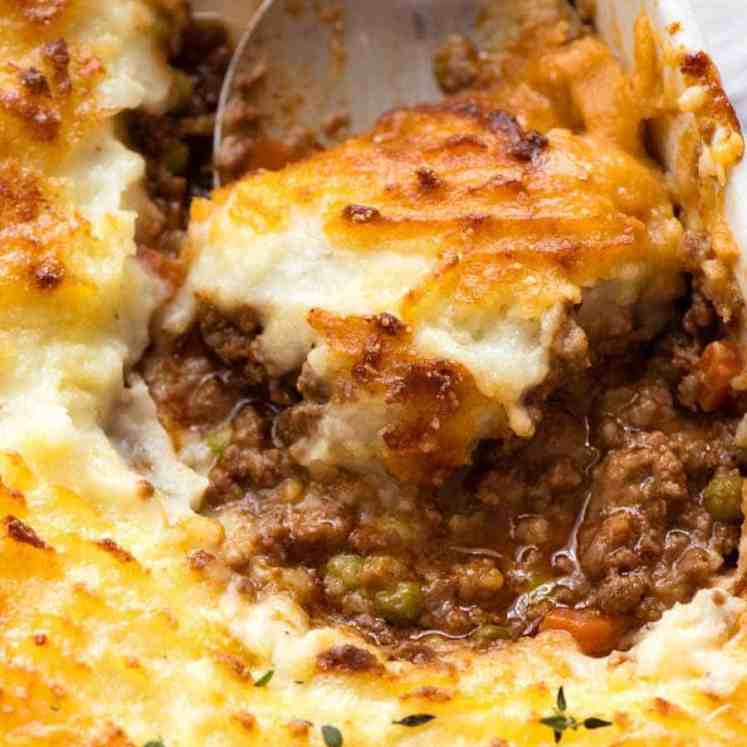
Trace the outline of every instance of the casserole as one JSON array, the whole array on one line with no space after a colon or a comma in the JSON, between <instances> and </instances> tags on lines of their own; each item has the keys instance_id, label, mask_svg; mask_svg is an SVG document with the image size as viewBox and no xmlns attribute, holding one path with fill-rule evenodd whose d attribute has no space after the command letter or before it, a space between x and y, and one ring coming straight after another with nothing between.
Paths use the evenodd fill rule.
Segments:
<instances>
[{"instance_id":1,"label":"casserole","mask_svg":"<svg viewBox=\"0 0 747 747\"><path fill-rule=\"evenodd\" d=\"M2 283L2 433L0 571L2 686L0 732L6 744L194 745L279 744L548 744L560 738L593 744L691 744L694 738L716 744L739 739L747 729L742 718L747 662L740 564L714 576L687 600L672 606L610 654L584 655L567 629L547 628L538 635L474 646L455 640L427 646L414 637L406 657L278 592L273 584L305 586L298 576L267 568L269 593L254 595L248 585L231 516L221 523L195 512L210 476L200 473L201 445L165 434L140 372L161 404L148 366L132 371L147 342L148 318L178 282L149 254L150 273L135 263L135 209L149 210L141 188L143 162L111 137L113 113L145 105L155 117L175 92L158 39L165 11L171 23L183 23L177 10L135 2L111 6L36 2L4 9L10 22L2 31L14 65L3 85ZM653 3L647 10L655 34L642 31L641 49L661 61L646 92L678 101L678 111L651 134L680 205L683 226L715 237L715 259L732 260L743 231L738 214L741 140L707 59L676 48L692 22L680 9ZM247 223L264 219L288 176L318 184L300 165L278 176L255 177L194 208L191 252L211 251L210 217L232 207ZM483 138L481 112L433 108L397 116L390 130L455 128ZM629 60L638 8L622 2L598 6L597 26L611 47ZM561 134L529 142L596 170L613 149L567 146ZM191 300L178 297L157 322L158 343L188 329ZM405 460L384 465L385 480L427 484L435 469ZM491 143L501 168L517 168L506 155L519 125L500 117ZM646 172L636 179L655 213L666 200L661 185L650 185ZM339 205L349 221L365 231L372 205ZM736 317L740 306L715 279L714 299ZM649 274L670 279L668 240ZM447 466L467 466L478 432ZM384 335L402 322L375 308ZM260 208L234 202L237 192L251 198L260 183ZM289 480L282 484L289 505L298 497L299 486ZM519 415L513 431L524 438L532 431ZM338 168L334 153L311 163ZM646 213L633 198L620 212ZM345 151L354 159L367 145L358 141ZM320 476L338 460L316 459ZM364 454L363 464L380 465L380 454ZM335 332L334 321L320 313L317 322ZM724 187L728 204L726 226L721 211ZM289 325L307 346L297 319ZM184 288L205 291L191 276ZM301 517L301 529L312 524L312 513ZM51 95L30 69L42 72ZM612 191L625 190L612 174ZM674 288L665 282L667 305ZM536 3L538 14L553 4Z\"/></svg>"}]
</instances>

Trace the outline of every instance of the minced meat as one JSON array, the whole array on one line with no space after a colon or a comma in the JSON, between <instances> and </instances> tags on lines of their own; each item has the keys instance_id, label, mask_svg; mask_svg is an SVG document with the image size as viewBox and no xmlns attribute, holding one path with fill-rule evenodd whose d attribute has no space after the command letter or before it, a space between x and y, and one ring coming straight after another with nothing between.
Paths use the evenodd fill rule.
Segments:
<instances>
[{"instance_id":1,"label":"minced meat","mask_svg":"<svg viewBox=\"0 0 747 747\"><path fill-rule=\"evenodd\" d=\"M735 562L741 516L741 475L747 455L733 443L741 406L728 400L715 412L705 412L683 392L683 382L698 372L701 360L719 326L707 301L696 293L681 321L652 343L635 344L591 367L567 367L566 382L546 401L534 439L481 443L472 468L438 489L401 486L396 501L373 482L339 469L312 475L294 461L287 445L319 406L308 400L299 404L298 386L309 387L294 376L272 379L254 354L254 341L262 328L250 308L226 315L204 304L190 333L151 357L144 369L164 423L202 435L214 451L206 507L226 525L225 559L246 578L245 591L289 590L317 619L352 624L379 642L395 646L419 631L466 639L479 646L533 632L552 623L556 609L596 612L616 637L607 648L624 643L627 634L693 593ZM558 342L558 361L586 357L585 336L570 322Z\"/></svg>"},{"instance_id":2,"label":"minced meat","mask_svg":"<svg viewBox=\"0 0 747 747\"><path fill-rule=\"evenodd\" d=\"M144 155L146 162L146 186L149 202L139 211L136 237L141 253L156 252L172 257L177 257L184 237L191 199L195 196L205 196L213 187L212 152L213 133L221 86L233 51L226 28L219 22L191 19L182 31L174 30L169 62L176 71L176 100L172 108L162 116L139 111L130 114L128 128L132 146Z\"/></svg>"}]
</instances>

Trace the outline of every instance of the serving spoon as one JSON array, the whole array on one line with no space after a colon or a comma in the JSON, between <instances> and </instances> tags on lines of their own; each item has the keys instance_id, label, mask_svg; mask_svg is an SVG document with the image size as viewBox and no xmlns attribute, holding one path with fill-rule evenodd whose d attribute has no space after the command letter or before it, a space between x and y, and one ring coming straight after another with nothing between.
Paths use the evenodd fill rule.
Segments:
<instances>
[{"instance_id":1,"label":"serving spoon","mask_svg":"<svg viewBox=\"0 0 747 747\"><path fill-rule=\"evenodd\" d=\"M234 147L242 148L240 128L249 120L260 124L265 161L254 165L279 166L288 157L288 141L311 139L317 144L328 145L344 134L365 131L383 113L398 106L436 100L443 94L433 73L433 54L454 34L470 40L483 51L498 47L506 34L505 12L496 12L497 3L484 0L263 0L250 15L245 5L223 0L222 15L235 27L244 9L248 21L224 80L216 121L214 148L219 159ZM216 168L216 186L222 180Z\"/></svg>"}]
</instances>

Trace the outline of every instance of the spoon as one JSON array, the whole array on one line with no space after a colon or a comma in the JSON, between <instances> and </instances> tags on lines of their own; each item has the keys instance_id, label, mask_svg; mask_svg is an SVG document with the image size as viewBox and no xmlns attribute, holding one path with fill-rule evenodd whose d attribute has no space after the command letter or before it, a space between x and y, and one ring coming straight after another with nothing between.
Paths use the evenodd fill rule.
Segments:
<instances>
[{"instance_id":1,"label":"spoon","mask_svg":"<svg viewBox=\"0 0 747 747\"><path fill-rule=\"evenodd\" d=\"M228 70L222 90L215 128L216 185L225 180L234 165L237 172L257 167L278 168L316 146L328 146L347 134L361 132L371 127L380 115L395 107L440 99L444 95L433 73L434 54L453 33L471 41L482 50L495 49L506 35L505 14L495 11L500 2L481 0L263 0L251 17Z\"/></svg>"}]
</instances>

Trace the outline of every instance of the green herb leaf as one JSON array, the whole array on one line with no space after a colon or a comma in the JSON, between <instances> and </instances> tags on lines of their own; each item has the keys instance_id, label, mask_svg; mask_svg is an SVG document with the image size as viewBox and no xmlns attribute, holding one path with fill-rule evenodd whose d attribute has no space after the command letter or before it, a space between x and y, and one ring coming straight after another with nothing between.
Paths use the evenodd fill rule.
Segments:
<instances>
[{"instance_id":1,"label":"green herb leaf","mask_svg":"<svg viewBox=\"0 0 747 747\"><path fill-rule=\"evenodd\" d=\"M324 725L321 729L324 741L327 747L342 747L343 743L343 738L341 732L335 726L329 725Z\"/></svg>"},{"instance_id":2,"label":"green herb leaf","mask_svg":"<svg viewBox=\"0 0 747 747\"><path fill-rule=\"evenodd\" d=\"M594 717L591 717L584 720L583 724L585 728L590 730L595 729L612 726L612 722Z\"/></svg>"},{"instance_id":3,"label":"green herb leaf","mask_svg":"<svg viewBox=\"0 0 747 747\"><path fill-rule=\"evenodd\" d=\"M558 714L558 715L547 717L540 719L540 723L553 729L561 731L565 730L569 725L565 716Z\"/></svg>"},{"instance_id":4,"label":"green herb leaf","mask_svg":"<svg viewBox=\"0 0 747 747\"><path fill-rule=\"evenodd\" d=\"M147 742L142 746L145 747L165 747L164 742L160 738L156 740L151 740Z\"/></svg>"},{"instance_id":5,"label":"green herb leaf","mask_svg":"<svg viewBox=\"0 0 747 747\"><path fill-rule=\"evenodd\" d=\"M274 674L274 670L270 669L254 682L254 687L263 687L267 685L271 680Z\"/></svg>"},{"instance_id":6,"label":"green herb leaf","mask_svg":"<svg viewBox=\"0 0 747 747\"><path fill-rule=\"evenodd\" d=\"M587 729L592 730L605 727L612 726L612 722L594 717L590 717L580 721L574 716L567 713L567 703L563 686L558 689L556 700L556 705L553 715L539 719L539 723L552 729L554 740L556 744L560 742L565 731L570 730L576 731L582 726Z\"/></svg>"},{"instance_id":7,"label":"green herb leaf","mask_svg":"<svg viewBox=\"0 0 747 747\"><path fill-rule=\"evenodd\" d=\"M416 727L432 721L436 718L434 715L422 713L424 714L415 714L407 716L400 720L392 722L393 724L408 727Z\"/></svg>"}]
</instances>

